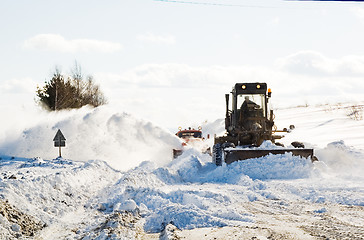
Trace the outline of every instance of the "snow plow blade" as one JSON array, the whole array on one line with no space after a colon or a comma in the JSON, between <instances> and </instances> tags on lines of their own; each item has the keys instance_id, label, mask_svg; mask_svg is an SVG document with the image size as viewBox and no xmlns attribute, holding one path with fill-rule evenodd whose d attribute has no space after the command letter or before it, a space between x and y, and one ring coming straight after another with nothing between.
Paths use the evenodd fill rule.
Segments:
<instances>
[{"instance_id":1,"label":"snow plow blade","mask_svg":"<svg viewBox=\"0 0 364 240\"><path fill-rule=\"evenodd\" d=\"M313 154L313 149L270 149L265 150L257 149L253 150L249 149L224 149L225 156L224 159L227 164L229 164L236 161L262 157L271 154L276 155L280 154L284 154L288 152L292 153L292 155L296 156L300 156L306 158L311 158L311 161L316 161L317 159Z\"/></svg>"}]
</instances>

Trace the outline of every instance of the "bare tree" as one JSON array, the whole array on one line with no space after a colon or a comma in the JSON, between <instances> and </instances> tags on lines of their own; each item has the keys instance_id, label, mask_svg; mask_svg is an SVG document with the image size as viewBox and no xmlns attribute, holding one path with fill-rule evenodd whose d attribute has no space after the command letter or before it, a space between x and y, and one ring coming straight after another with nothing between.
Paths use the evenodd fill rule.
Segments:
<instances>
[{"instance_id":1,"label":"bare tree","mask_svg":"<svg viewBox=\"0 0 364 240\"><path fill-rule=\"evenodd\" d=\"M38 98L38 102L51 110L58 110L70 108L79 108L85 105L91 105L95 107L108 103L100 89L99 85L95 84L94 80L92 76L88 76L86 81L83 80L83 75L80 67L75 61L75 65L71 72L71 76L66 79L59 69L60 68L56 68L50 81L45 81L45 86L41 88L37 86L36 94Z\"/></svg>"},{"instance_id":2,"label":"bare tree","mask_svg":"<svg viewBox=\"0 0 364 240\"><path fill-rule=\"evenodd\" d=\"M101 91L99 85L95 84L94 80L92 76L88 76L85 90L84 98L84 102L87 102L93 106L96 107L103 105L107 103L107 101L104 95Z\"/></svg>"}]
</instances>

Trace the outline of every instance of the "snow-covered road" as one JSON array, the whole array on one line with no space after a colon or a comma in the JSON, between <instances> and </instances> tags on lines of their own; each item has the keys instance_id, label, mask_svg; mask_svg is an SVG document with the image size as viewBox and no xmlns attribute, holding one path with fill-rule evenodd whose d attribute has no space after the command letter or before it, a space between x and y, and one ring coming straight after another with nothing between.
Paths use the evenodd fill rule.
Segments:
<instances>
[{"instance_id":1,"label":"snow-covered road","mask_svg":"<svg viewBox=\"0 0 364 240\"><path fill-rule=\"evenodd\" d=\"M315 153L320 161L314 162L287 154L263 157L234 163L218 167L211 163L211 157L190 149L173 161L154 161L159 156L165 156L167 148L173 146L173 135L148 123L134 119L130 115L110 113L102 109L81 114L77 113L48 125L37 125L29 128L17 139L9 141L2 140L1 149L12 144L7 152L0 152L0 239L24 238L39 239L228 239L364 239L364 153L360 148L362 141L350 141L350 136L361 137L362 120L354 120L341 111L325 112L299 108L282 110L282 124L289 123L283 116L297 116L296 132L286 138L296 140L312 135L317 129L320 133L332 122L328 119L341 119L335 130L325 134L326 144L321 136L313 135L309 144L315 146ZM28 159L27 155L38 151L38 157L45 151L33 143L23 146L33 138L39 143L39 132L49 136L57 126L72 130L66 138L83 139L90 127L96 128L95 133L103 145L110 141L112 147L119 147L121 153L125 153L129 147L130 153L123 155L116 151L104 153L109 148L91 140L90 144L99 148L91 150L90 159L107 158L102 160L89 160L77 159L77 151L81 151L80 157L84 158L86 153L82 148L70 147L64 151L76 158L72 160L62 159L46 160L39 157ZM212 134L222 129L215 122L204 127ZM75 124L83 125L86 121L89 126L77 133ZM302 116L317 122L305 125ZM357 131L347 131L345 135L340 134L343 129L353 129L353 125ZM32 232L26 229L27 224L39 229ZM127 170L119 170L117 166L132 166ZM150 143L155 147L138 148L134 145L146 146ZM128 134L129 142L125 142L124 132ZM101 138L111 133L112 138ZM295 117L290 117L290 121L295 122ZM8 154L10 150L14 150L13 155ZM25 157L20 159L16 153ZM147 134L146 138L140 137Z\"/></svg>"}]
</instances>

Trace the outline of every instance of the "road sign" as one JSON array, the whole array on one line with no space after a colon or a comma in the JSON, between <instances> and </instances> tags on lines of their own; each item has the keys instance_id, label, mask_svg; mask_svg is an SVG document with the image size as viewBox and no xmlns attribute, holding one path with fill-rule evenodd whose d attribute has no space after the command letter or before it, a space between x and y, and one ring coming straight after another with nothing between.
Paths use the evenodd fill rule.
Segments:
<instances>
[{"instance_id":1,"label":"road sign","mask_svg":"<svg viewBox=\"0 0 364 240\"><path fill-rule=\"evenodd\" d=\"M65 147L65 142L66 140L63 134L59 128L53 140L54 141L54 145L55 147L59 147L59 157L61 157L61 147Z\"/></svg>"}]
</instances>

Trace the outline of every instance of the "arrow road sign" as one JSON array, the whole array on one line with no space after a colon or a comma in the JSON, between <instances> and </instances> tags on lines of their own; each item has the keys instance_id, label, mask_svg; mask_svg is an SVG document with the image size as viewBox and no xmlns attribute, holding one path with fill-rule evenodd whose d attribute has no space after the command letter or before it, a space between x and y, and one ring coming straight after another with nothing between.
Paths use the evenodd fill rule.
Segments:
<instances>
[{"instance_id":1,"label":"arrow road sign","mask_svg":"<svg viewBox=\"0 0 364 240\"><path fill-rule=\"evenodd\" d=\"M59 128L53 140L54 141L54 145L55 147L59 147L59 157L61 157L61 147L65 147L65 142L66 140L64 136L60 130Z\"/></svg>"},{"instance_id":2,"label":"arrow road sign","mask_svg":"<svg viewBox=\"0 0 364 240\"><path fill-rule=\"evenodd\" d=\"M66 140L63 134L60 130L59 128L53 140L54 142L54 146L57 147L65 147L65 142Z\"/></svg>"}]
</instances>

